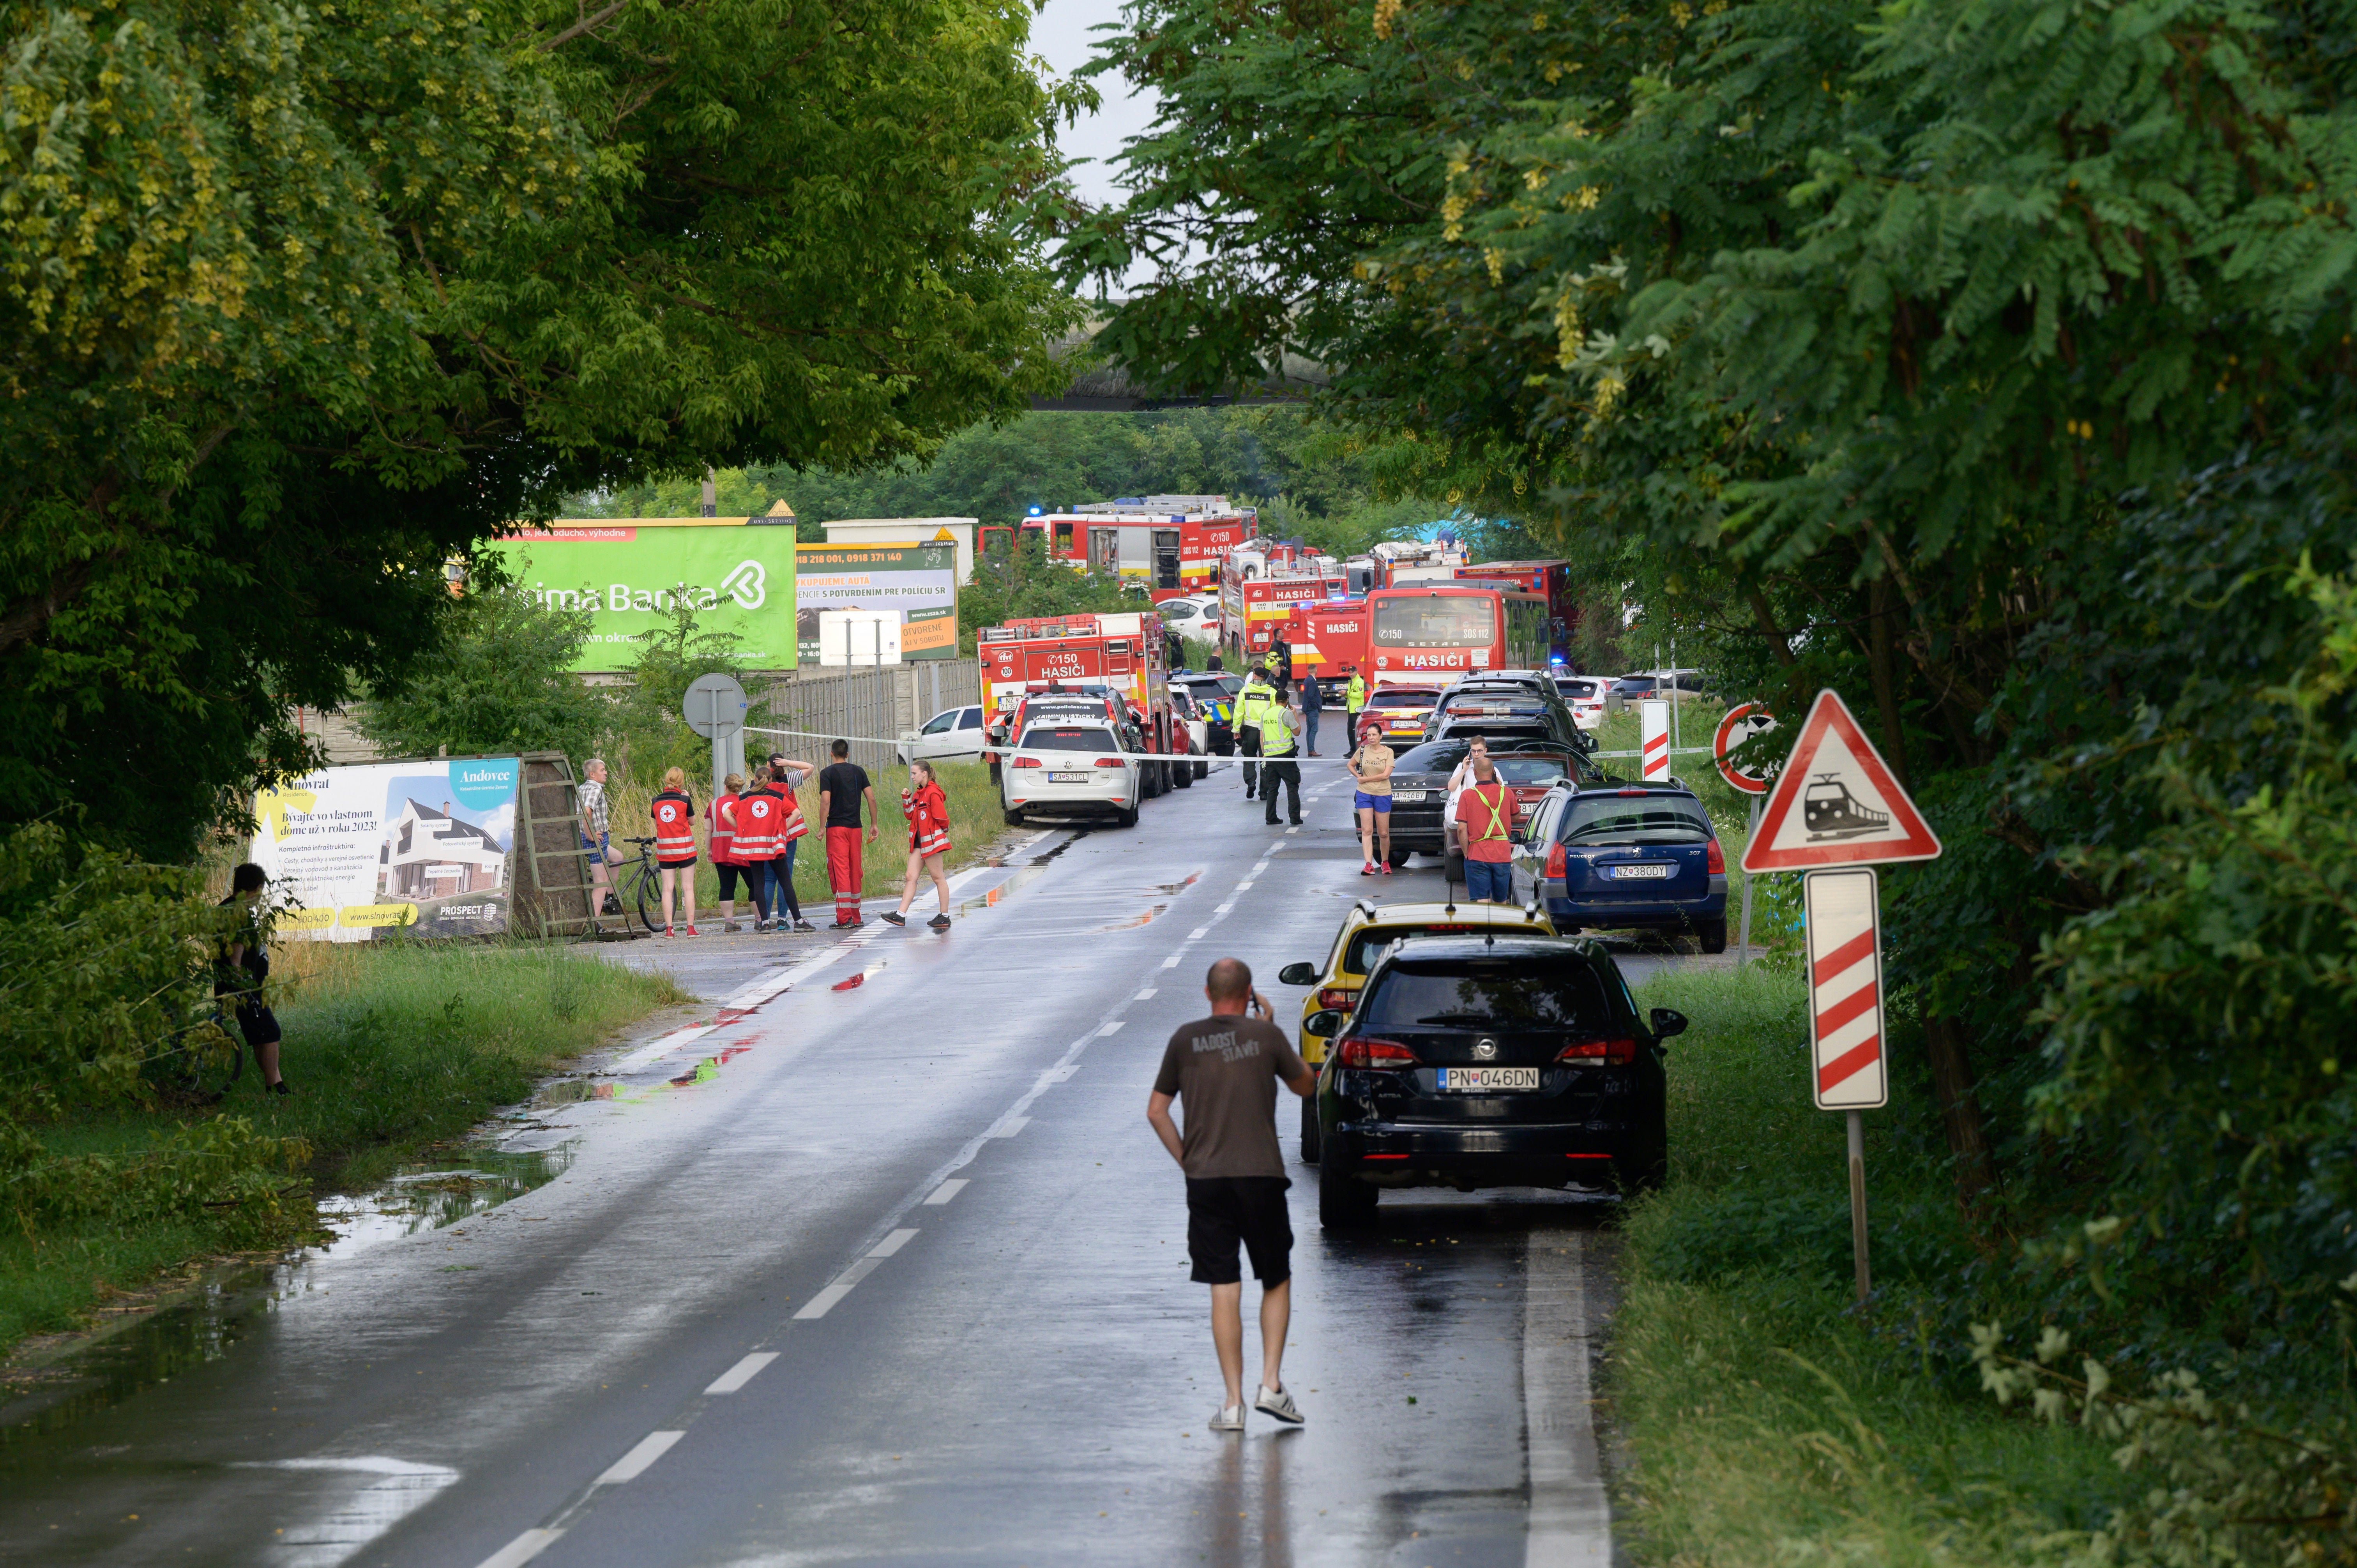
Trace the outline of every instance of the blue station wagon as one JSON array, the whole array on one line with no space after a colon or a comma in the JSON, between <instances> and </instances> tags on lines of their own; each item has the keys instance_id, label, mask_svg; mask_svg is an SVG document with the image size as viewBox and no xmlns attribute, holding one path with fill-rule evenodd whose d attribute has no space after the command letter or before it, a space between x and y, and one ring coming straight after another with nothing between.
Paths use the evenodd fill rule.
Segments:
<instances>
[{"instance_id":1,"label":"blue station wagon","mask_svg":"<svg viewBox=\"0 0 2357 1568\"><path fill-rule=\"evenodd\" d=\"M1512 859L1513 896L1518 904L1539 897L1559 933L1581 929L1663 930L1693 935L1705 953L1723 952L1727 943L1725 854L1706 811L1689 788L1674 780L1558 787L1535 808Z\"/></svg>"}]
</instances>

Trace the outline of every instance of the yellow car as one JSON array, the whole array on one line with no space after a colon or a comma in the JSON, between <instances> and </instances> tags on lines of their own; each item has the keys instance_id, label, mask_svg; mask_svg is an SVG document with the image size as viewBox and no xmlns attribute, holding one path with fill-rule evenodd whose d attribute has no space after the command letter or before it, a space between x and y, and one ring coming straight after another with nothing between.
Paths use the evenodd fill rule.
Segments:
<instances>
[{"instance_id":1,"label":"yellow car","mask_svg":"<svg viewBox=\"0 0 2357 1568\"><path fill-rule=\"evenodd\" d=\"M1369 972L1386 946L1406 937L1427 934L1475 934L1491 929L1501 934L1556 936L1552 921L1538 902L1523 907L1502 904L1428 900L1383 904L1363 897L1351 907L1322 964L1294 962L1278 971L1280 984L1310 987L1302 1004L1299 1054L1313 1069L1322 1067L1331 1039L1310 1032L1306 1023L1313 1014L1329 1009L1347 1015L1353 1010ZM1315 1097L1303 1101L1302 1147L1304 1163L1316 1165L1319 1156Z\"/></svg>"}]
</instances>

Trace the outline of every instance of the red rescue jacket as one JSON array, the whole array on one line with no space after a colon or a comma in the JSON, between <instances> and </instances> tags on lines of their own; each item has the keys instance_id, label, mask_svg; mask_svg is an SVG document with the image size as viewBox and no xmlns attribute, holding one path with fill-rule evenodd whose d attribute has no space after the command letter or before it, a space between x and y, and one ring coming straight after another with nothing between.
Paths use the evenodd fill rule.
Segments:
<instances>
[{"instance_id":1,"label":"red rescue jacket","mask_svg":"<svg viewBox=\"0 0 2357 1568\"><path fill-rule=\"evenodd\" d=\"M780 832L783 807L773 785L765 783L740 795L737 802L737 823L731 848L741 865L771 860L783 850Z\"/></svg>"},{"instance_id":2,"label":"red rescue jacket","mask_svg":"<svg viewBox=\"0 0 2357 1568\"><path fill-rule=\"evenodd\" d=\"M924 858L950 850L949 826L950 815L945 797L937 781L929 780L922 788L913 792L904 790L901 797L903 809L910 825L912 847Z\"/></svg>"},{"instance_id":3,"label":"red rescue jacket","mask_svg":"<svg viewBox=\"0 0 2357 1568\"><path fill-rule=\"evenodd\" d=\"M741 865L746 863L737 856L734 847L735 823L739 795L726 792L715 800L706 810L709 826L708 842L711 858L715 865Z\"/></svg>"},{"instance_id":4,"label":"red rescue jacket","mask_svg":"<svg viewBox=\"0 0 2357 1568\"><path fill-rule=\"evenodd\" d=\"M666 790L654 796L650 810L654 827L656 859L662 863L691 863L696 855L693 802L683 792Z\"/></svg>"}]
</instances>

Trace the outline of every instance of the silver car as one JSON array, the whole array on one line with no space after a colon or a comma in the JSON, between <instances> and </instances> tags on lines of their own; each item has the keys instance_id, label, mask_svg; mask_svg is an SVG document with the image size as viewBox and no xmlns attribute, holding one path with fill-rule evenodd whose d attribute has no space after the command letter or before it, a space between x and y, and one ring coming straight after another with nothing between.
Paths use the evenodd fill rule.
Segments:
<instances>
[{"instance_id":1,"label":"silver car","mask_svg":"<svg viewBox=\"0 0 2357 1568\"><path fill-rule=\"evenodd\" d=\"M1001 768L1002 806L1006 823L1018 826L1034 817L1109 820L1125 828L1136 825L1144 779L1139 760L1126 750L1116 732L1100 717L1051 714L1029 725Z\"/></svg>"}]
</instances>

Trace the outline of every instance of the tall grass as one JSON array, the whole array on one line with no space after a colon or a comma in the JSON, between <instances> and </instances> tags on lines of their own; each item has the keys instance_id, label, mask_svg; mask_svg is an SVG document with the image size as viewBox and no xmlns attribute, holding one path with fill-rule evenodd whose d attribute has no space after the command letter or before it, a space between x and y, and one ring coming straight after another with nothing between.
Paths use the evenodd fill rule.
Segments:
<instances>
[{"instance_id":1,"label":"tall grass","mask_svg":"<svg viewBox=\"0 0 2357 1568\"><path fill-rule=\"evenodd\" d=\"M1750 1568L1763 1563L2007 1564L2039 1560L2043 1533L2090 1525L2126 1486L2103 1444L2080 1432L2009 1418L1973 1391L1953 1348L1926 1323L1905 1321L1909 1284L1936 1278L1970 1256L1936 1159L1895 1133L1910 1112L1867 1112L1867 1160L1876 1277L1900 1287L1875 1316L1853 1313L1844 1118L1811 1106L1802 981L1755 967L1738 972L1671 971L1643 987L1640 1004L1677 1007L1694 1025L1671 1045L1669 1120L1673 1173L1665 1191L1638 1206L1626 1223L1627 1286L1614 1326L1609 1393L1634 1466L1622 1500L1634 1559L1644 1563Z\"/></svg>"}]
</instances>

